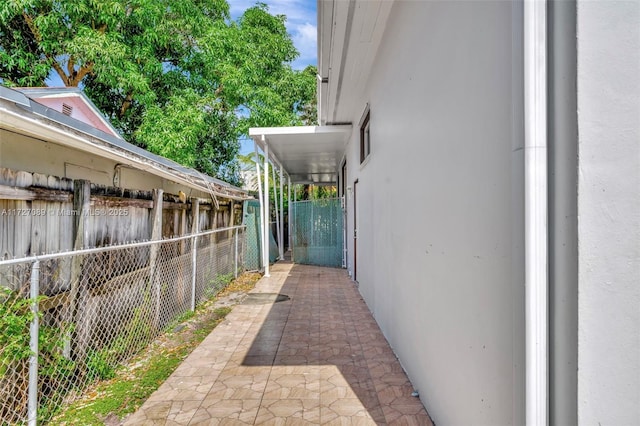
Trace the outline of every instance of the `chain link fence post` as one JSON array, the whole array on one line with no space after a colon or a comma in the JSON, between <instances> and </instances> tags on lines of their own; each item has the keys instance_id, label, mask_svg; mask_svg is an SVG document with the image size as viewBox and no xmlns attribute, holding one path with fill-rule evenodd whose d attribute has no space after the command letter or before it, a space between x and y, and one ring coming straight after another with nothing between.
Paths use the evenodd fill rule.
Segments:
<instances>
[{"instance_id":1,"label":"chain link fence post","mask_svg":"<svg viewBox=\"0 0 640 426\"><path fill-rule=\"evenodd\" d=\"M30 348L31 354L29 360L28 402L28 422L29 426L37 426L38 394L38 360L39 320L38 305L39 287L39 279L40 263L37 259L32 265L31 271L30 284L31 311L33 316L30 326Z\"/></svg>"},{"instance_id":2,"label":"chain link fence post","mask_svg":"<svg viewBox=\"0 0 640 426\"><path fill-rule=\"evenodd\" d=\"M192 242L192 272L191 295L191 311L195 311L196 297L196 289L197 267L197 245L198 237L194 235Z\"/></svg>"},{"instance_id":3,"label":"chain link fence post","mask_svg":"<svg viewBox=\"0 0 640 426\"><path fill-rule=\"evenodd\" d=\"M235 247L234 266L234 278L238 278L238 239L239 241L238 234L238 230L239 230L236 226L235 233Z\"/></svg>"}]
</instances>

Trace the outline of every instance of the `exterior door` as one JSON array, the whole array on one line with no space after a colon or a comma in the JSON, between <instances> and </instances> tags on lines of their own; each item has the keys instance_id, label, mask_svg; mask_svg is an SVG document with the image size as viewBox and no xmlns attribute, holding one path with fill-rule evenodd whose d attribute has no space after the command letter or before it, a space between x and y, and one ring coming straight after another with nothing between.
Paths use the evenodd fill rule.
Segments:
<instances>
[{"instance_id":1,"label":"exterior door","mask_svg":"<svg viewBox=\"0 0 640 426\"><path fill-rule=\"evenodd\" d=\"M358 256L357 251L357 245L358 223L358 217L357 188L358 180L355 180L353 187L353 202L354 207L353 210L354 214L353 243L354 250L353 265L353 280L357 282L357 260Z\"/></svg>"}]
</instances>

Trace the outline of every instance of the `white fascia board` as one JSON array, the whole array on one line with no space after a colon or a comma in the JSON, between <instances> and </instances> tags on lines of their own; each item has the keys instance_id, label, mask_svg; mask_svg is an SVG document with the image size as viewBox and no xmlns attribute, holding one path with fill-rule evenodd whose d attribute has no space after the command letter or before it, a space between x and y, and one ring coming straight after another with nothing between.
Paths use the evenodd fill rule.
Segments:
<instances>
[{"instance_id":1,"label":"white fascia board","mask_svg":"<svg viewBox=\"0 0 640 426\"><path fill-rule=\"evenodd\" d=\"M249 133L250 137L254 140L255 144L259 147L261 151L265 154L268 152L268 160L273 164L277 165L278 167L282 167L281 163L273 151L267 150L268 141L267 134L263 132L259 132L255 134L252 134L252 130L268 130L272 128L252 128Z\"/></svg>"},{"instance_id":2,"label":"white fascia board","mask_svg":"<svg viewBox=\"0 0 640 426\"><path fill-rule=\"evenodd\" d=\"M292 136L299 135L308 137L312 135L323 135L332 134L339 135L345 144L352 131L352 125L338 125L334 126L301 126L281 127L259 128L249 128L249 135L260 148L265 153L266 144L271 140L277 139L278 136ZM269 151L269 158L281 168L283 163L279 160L274 152L273 145L269 145L273 148Z\"/></svg>"},{"instance_id":3,"label":"white fascia board","mask_svg":"<svg viewBox=\"0 0 640 426\"><path fill-rule=\"evenodd\" d=\"M333 121L333 117L337 104L339 96L338 89L344 69L343 61L346 60L346 55L349 53L345 51L348 39L352 35L347 33L351 30L349 19L349 10L353 8L353 4L355 0L339 1L334 3L331 41L329 54L327 59L329 63L328 83L326 85L326 103L323 109L324 120L321 124Z\"/></svg>"},{"instance_id":4,"label":"white fascia board","mask_svg":"<svg viewBox=\"0 0 640 426\"><path fill-rule=\"evenodd\" d=\"M260 142L260 136L265 135L266 137L274 135L290 135L317 134L321 133L325 134L334 133L347 133L351 132L352 126L350 125L330 125L326 126L301 126L279 127L255 128L249 128L249 136L256 140L258 142Z\"/></svg>"},{"instance_id":5,"label":"white fascia board","mask_svg":"<svg viewBox=\"0 0 640 426\"><path fill-rule=\"evenodd\" d=\"M317 106L318 122L321 124L325 123L327 118L327 110L326 105L328 97L328 84L330 69L330 59L333 33L334 11L334 0L319 0L317 7L317 18L318 22L317 29L317 38L318 42L317 55L318 61L317 98Z\"/></svg>"},{"instance_id":6,"label":"white fascia board","mask_svg":"<svg viewBox=\"0 0 640 426\"><path fill-rule=\"evenodd\" d=\"M331 49L333 23L334 5L334 0L319 0L317 7L317 41L318 73L320 78L328 78L329 74L329 57Z\"/></svg>"},{"instance_id":7,"label":"white fascia board","mask_svg":"<svg viewBox=\"0 0 640 426\"><path fill-rule=\"evenodd\" d=\"M83 92L79 96L85 105L93 111L95 116L108 128L113 132L114 136L120 139L124 140L124 139L114 126L110 122L97 107Z\"/></svg>"}]
</instances>

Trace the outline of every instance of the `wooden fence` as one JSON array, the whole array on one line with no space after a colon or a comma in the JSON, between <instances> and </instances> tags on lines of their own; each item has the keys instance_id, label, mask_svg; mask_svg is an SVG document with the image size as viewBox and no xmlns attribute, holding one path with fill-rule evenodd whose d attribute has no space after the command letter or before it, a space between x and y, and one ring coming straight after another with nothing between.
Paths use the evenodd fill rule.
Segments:
<instances>
[{"instance_id":1,"label":"wooden fence","mask_svg":"<svg viewBox=\"0 0 640 426\"><path fill-rule=\"evenodd\" d=\"M127 242L163 238L234 225L240 222L242 205L231 200L186 199L178 194L166 194L160 189L149 191L109 187L93 184L86 180L75 180L35 173L0 168L0 258L5 259L84 248L105 246ZM198 229L192 229L194 209L198 216Z\"/></svg>"},{"instance_id":2,"label":"wooden fence","mask_svg":"<svg viewBox=\"0 0 640 426\"><path fill-rule=\"evenodd\" d=\"M243 237L236 229L210 233L197 239L185 238L133 248L124 247L88 255L56 256L39 264L39 294L45 297L38 304L43 315L42 324L57 334L56 347L51 354L41 353L43 360L49 355L70 367L38 380L40 404L58 406L69 389L81 388L92 381L96 353L112 366L132 355L141 345L149 342L167 323L190 308L192 300L198 302L219 289L221 278L238 273ZM158 189L147 191L100 186L84 181L0 168L0 259L7 259L111 245L134 241L155 240L232 226L241 222L242 203L225 200L180 197ZM22 358L12 358L9 349L0 345L0 424L11 424L17 419L24 420L27 408L27 361ZM29 296L33 260L0 267L0 289L11 289L11 297L4 295L3 304Z\"/></svg>"}]
</instances>

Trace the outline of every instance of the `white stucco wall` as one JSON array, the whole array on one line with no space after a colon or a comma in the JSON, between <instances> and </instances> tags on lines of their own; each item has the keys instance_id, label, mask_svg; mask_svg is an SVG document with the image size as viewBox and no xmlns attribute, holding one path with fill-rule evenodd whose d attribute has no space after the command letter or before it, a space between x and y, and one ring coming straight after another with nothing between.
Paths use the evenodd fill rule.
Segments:
<instances>
[{"instance_id":1,"label":"white stucco wall","mask_svg":"<svg viewBox=\"0 0 640 426\"><path fill-rule=\"evenodd\" d=\"M580 425L640 425L640 2L578 1L577 10L578 104L579 148L578 219L579 245L578 416Z\"/></svg>"},{"instance_id":2,"label":"white stucco wall","mask_svg":"<svg viewBox=\"0 0 640 426\"><path fill-rule=\"evenodd\" d=\"M519 425L524 423L524 313L522 233L521 58L520 38L521 19L513 29L514 13L510 2L430 2L399 1L394 4L364 97L357 102L351 121L358 124L367 103L371 105L371 156L364 166L359 164L359 131L355 128L347 149L348 187L358 178L357 194L358 228L358 287L437 425ZM353 195L348 201L349 268L353 269Z\"/></svg>"}]
</instances>

